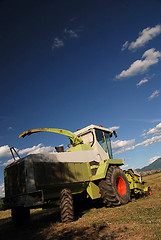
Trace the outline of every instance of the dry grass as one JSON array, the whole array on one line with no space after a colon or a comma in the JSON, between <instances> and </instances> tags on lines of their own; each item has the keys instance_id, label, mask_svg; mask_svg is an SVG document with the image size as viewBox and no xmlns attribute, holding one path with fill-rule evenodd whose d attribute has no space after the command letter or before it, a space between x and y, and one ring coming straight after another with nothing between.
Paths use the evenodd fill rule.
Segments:
<instances>
[{"instance_id":1,"label":"dry grass","mask_svg":"<svg viewBox=\"0 0 161 240\"><path fill-rule=\"evenodd\" d=\"M76 221L68 224L60 223L60 212L53 209L45 210L38 210L32 211L31 218L31 222L29 225L18 228L14 226L11 220L10 211L0 212L0 239L10 240L8 239L17 240L23 239L25 240L29 239L34 240L61 240L65 239L72 240L89 239L98 240L98 239L105 240L105 239L112 240L112 239L125 240L161 240L161 207L160 203L161 195L161 173L144 177L144 180L150 185L153 192L151 197L134 200L126 205L114 208L107 208L103 207L99 208L94 207L83 211L81 215Z\"/></svg>"}]
</instances>

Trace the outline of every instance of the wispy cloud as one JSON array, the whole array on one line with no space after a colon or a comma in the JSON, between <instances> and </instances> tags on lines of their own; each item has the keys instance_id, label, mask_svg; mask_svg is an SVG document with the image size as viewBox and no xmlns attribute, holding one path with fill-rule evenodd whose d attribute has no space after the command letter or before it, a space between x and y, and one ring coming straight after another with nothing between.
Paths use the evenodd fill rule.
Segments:
<instances>
[{"instance_id":1,"label":"wispy cloud","mask_svg":"<svg viewBox=\"0 0 161 240\"><path fill-rule=\"evenodd\" d=\"M144 52L144 54L142 56L142 60L137 60L133 63L131 65L127 70L123 70L119 75L116 75L116 79L118 79L130 77L134 76L138 74L141 74L148 70L151 66L158 63L161 57L161 52L157 51L153 48L150 49Z\"/></svg>"},{"instance_id":2,"label":"wispy cloud","mask_svg":"<svg viewBox=\"0 0 161 240\"><path fill-rule=\"evenodd\" d=\"M135 139L130 140L126 140L122 141L118 140L114 142L112 142L112 147L114 151L114 154L117 154L122 153L127 151L132 150L136 148L141 146L146 147L151 146L149 145L155 144L159 142L161 142L161 122L154 127L155 128L151 128L147 131L143 131L145 132L141 135L145 137L152 135L152 137L145 140L139 143L135 144Z\"/></svg>"},{"instance_id":3,"label":"wispy cloud","mask_svg":"<svg viewBox=\"0 0 161 240\"><path fill-rule=\"evenodd\" d=\"M7 161L0 165L0 166L4 166L5 167L10 164L14 162L14 159L13 158L8 160ZM19 158L17 157L15 158L16 162Z\"/></svg>"},{"instance_id":4,"label":"wispy cloud","mask_svg":"<svg viewBox=\"0 0 161 240\"><path fill-rule=\"evenodd\" d=\"M129 165L127 163L126 165L122 165L121 168L124 169L128 167Z\"/></svg>"},{"instance_id":5,"label":"wispy cloud","mask_svg":"<svg viewBox=\"0 0 161 240\"><path fill-rule=\"evenodd\" d=\"M135 147L142 146L146 146L146 147L153 144L160 142L161 142L161 135L157 136L155 136L142 142L137 144Z\"/></svg>"},{"instance_id":6,"label":"wispy cloud","mask_svg":"<svg viewBox=\"0 0 161 240\"><path fill-rule=\"evenodd\" d=\"M156 135L161 134L161 122L158 124L153 128L150 128L148 131L143 134L143 136L150 135Z\"/></svg>"},{"instance_id":7,"label":"wispy cloud","mask_svg":"<svg viewBox=\"0 0 161 240\"><path fill-rule=\"evenodd\" d=\"M155 156L151 158L150 157L149 164L150 164L154 162L159 158L161 158L161 156Z\"/></svg>"},{"instance_id":8,"label":"wispy cloud","mask_svg":"<svg viewBox=\"0 0 161 240\"><path fill-rule=\"evenodd\" d=\"M144 84L148 82L150 80L146 79L142 79L141 81L137 83L137 87L139 87Z\"/></svg>"},{"instance_id":9,"label":"wispy cloud","mask_svg":"<svg viewBox=\"0 0 161 240\"><path fill-rule=\"evenodd\" d=\"M129 42L127 40L123 45L121 51L123 51L129 46Z\"/></svg>"},{"instance_id":10,"label":"wispy cloud","mask_svg":"<svg viewBox=\"0 0 161 240\"><path fill-rule=\"evenodd\" d=\"M79 37L77 33L75 32L77 31L73 31L75 30L65 28L64 31L65 35L66 34L71 38L78 38Z\"/></svg>"},{"instance_id":11,"label":"wispy cloud","mask_svg":"<svg viewBox=\"0 0 161 240\"><path fill-rule=\"evenodd\" d=\"M158 97L160 92L161 91L157 90L155 91L150 95L148 99L151 100L154 98Z\"/></svg>"},{"instance_id":12,"label":"wispy cloud","mask_svg":"<svg viewBox=\"0 0 161 240\"><path fill-rule=\"evenodd\" d=\"M53 43L52 48L53 52L56 48L57 49L64 47L66 42L68 41L66 40L69 40L79 38L78 32L82 31L82 29L76 28L78 29L74 30L73 29L69 27L70 28L65 28L63 31L62 29L61 38L59 36L55 37Z\"/></svg>"},{"instance_id":13,"label":"wispy cloud","mask_svg":"<svg viewBox=\"0 0 161 240\"><path fill-rule=\"evenodd\" d=\"M120 128L119 126L115 126L108 128L112 131L116 130Z\"/></svg>"},{"instance_id":14,"label":"wispy cloud","mask_svg":"<svg viewBox=\"0 0 161 240\"><path fill-rule=\"evenodd\" d=\"M14 130L13 127L9 126L8 129L8 131L13 131Z\"/></svg>"},{"instance_id":15,"label":"wispy cloud","mask_svg":"<svg viewBox=\"0 0 161 240\"><path fill-rule=\"evenodd\" d=\"M18 151L19 154L21 155L28 154L26 155L33 154L42 153L46 152L50 152L54 150L54 148L50 146L43 146L43 144L39 143L41 144L39 144L36 146L34 146L30 148L23 149Z\"/></svg>"},{"instance_id":16,"label":"wispy cloud","mask_svg":"<svg viewBox=\"0 0 161 240\"><path fill-rule=\"evenodd\" d=\"M112 147L113 151L117 151L118 152L114 154L116 154L120 152L121 150L121 152L125 150L126 148L127 150L127 146L129 146L133 144L134 144L135 140L136 139L131 139L133 140L121 140L123 141L119 140L118 140L114 142L112 140Z\"/></svg>"},{"instance_id":17,"label":"wispy cloud","mask_svg":"<svg viewBox=\"0 0 161 240\"><path fill-rule=\"evenodd\" d=\"M54 41L52 46L52 50L54 50L60 48L64 46L64 44L63 40L62 40L57 37L54 39Z\"/></svg>"},{"instance_id":18,"label":"wispy cloud","mask_svg":"<svg viewBox=\"0 0 161 240\"><path fill-rule=\"evenodd\" d=\"M157 36L161 33L161 24L160 26L159 24L154 27L148 27L143 30L139 33L139 37L134 41L130 43L127 41L123 44L122 49L123 52L127 47L130 50L135 50L146 45L148 42Z\"/></svg>"},{"instance_id":19,"label":"wispy cloud","mask_svg":"<svg viewBox=\"0 0 161 240\"><path fill-rule=\"evenodd\" d=\"M114 152L115 155L121 153L131 150L133 150L137 147L142 146L147 147L151 145L156 143L161 142L161 135L157 136L155 136L146 140L135 145L133 145L128 147L127 148L125 143L125 146L118 148L118 151ZM121 140L120 142L122 142ZM115 148L114 149L115 151Z\"/></svg>"}]
</instances>

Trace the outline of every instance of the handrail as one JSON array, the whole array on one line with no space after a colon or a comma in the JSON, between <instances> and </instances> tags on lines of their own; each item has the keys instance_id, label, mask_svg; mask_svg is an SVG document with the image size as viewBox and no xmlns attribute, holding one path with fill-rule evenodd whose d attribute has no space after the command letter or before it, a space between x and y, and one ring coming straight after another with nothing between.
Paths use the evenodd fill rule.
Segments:
<instances>
[{"instance_id":1,"label":"handrail","mask_svg":"<svg viewBox=\"0 0 161 240\"><path fill-rule=\"evenodd\" d=\"M13 157L14 161L16 161L13 151L15 152L15 153L19 158L20 160L21 158L19 154L18 154L14 147L11 147L10 150Z\"/></svg>"}]
</instances>

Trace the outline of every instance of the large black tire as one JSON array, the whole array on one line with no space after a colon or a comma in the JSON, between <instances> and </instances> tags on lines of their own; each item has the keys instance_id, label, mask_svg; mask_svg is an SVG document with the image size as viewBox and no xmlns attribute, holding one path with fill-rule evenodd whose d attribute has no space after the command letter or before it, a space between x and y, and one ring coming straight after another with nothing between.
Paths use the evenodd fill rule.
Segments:
<instances>
[{"instance_id":1,"label":"large black tire","mask_svg":"<svg viewBox=\"0 0 161 240\"><path fill-rule=\"evenodd\" d=\"M106 179L101 181L99 184L100 192L102 199L106 206L116 206L120 205L125 204L130 200L130 190L129 183L123 171L117 166L111 165L108 170L107 173Z\"/></svg>"},{"instance_id":2,"label":"large black tire","mask_svg":"<svg viewBox=\"0 0 161 240\"><path fill-rule=\"evenodd\" d=\"M74 210L73 199L72 195L71 190L67 189L63 189L61 192L60 204L61 210L61 221L64 222L72 222L74 219Z\"/></svg>"},{"instance_id":3,"label":"large black tire","mask_svg":"<svg viewBox=\"0 0 161 240\"><path fill-rule=\"evenodd\" d=\"M17 208L13 208L11 211L12 220L14 224L18 226L24 224L28 223L30 220L30 210L29 208L19 207L15 207Z\"/></svg>"}]
</instances>

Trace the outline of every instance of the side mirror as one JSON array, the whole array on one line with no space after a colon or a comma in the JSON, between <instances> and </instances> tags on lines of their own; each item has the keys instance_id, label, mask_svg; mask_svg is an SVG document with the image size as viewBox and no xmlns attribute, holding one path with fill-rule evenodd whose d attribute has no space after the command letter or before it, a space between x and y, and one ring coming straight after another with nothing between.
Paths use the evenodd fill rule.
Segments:
<instances>
[{"instance_id":1,"label":"side mirror","mask_svg":"<svg viewBox=\"0 0 161 240\"><path fill-rule=\"evenodd\" d=\"M113 131L113 133L115 137L116 138L117 138L117 134L116 131Z\"/></svg>"}]
</instances>

